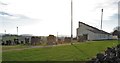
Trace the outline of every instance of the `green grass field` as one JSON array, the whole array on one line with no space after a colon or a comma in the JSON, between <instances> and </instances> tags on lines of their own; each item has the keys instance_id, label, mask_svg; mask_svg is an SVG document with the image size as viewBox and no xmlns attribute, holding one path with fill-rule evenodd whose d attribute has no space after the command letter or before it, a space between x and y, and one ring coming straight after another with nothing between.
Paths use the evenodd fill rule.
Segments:
<instances>
[{"instance_id":1,"label":"green grass field","mask_svg":"<svg viewBox=\"0 0 120 63\"><path fill-rule=\"evenodd\" d=\"M18 50L8 51L2 53L2 60L5 61L82 61L89 60L91 58L95 57L96 54L100 52L102 52L102 54L107 47L112 47L117 45L118 43L118 41L116 40L108 40L106 41L91 41L77 44L71 45L56 46L52 47L38 48L34 48L22 50ZM3 45L3 50L6 49L4 50L13 49L6 46L4 47ZM20 48L20 46L18 47L17 45L16 47L12 47L15 48L17 47Z\"/></svg>"}]
</instances>

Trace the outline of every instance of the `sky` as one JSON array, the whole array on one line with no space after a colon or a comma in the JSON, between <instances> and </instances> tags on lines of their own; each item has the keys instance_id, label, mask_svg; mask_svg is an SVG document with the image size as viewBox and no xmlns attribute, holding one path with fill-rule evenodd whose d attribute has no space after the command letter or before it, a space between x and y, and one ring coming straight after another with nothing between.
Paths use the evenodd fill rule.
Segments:
<instances>
[{"instance_id":1,"label":"sky","mask_svg":"<svg viewBox=\"0 0 120 63\"><path fill-rule=\"evenodd\" d=\"M15 34L17 34L17 28L15 27L18 27L18 34L30 34L40 36L47 36L50 34L52 34L56 36L58 32L59 37L60 36L70 36L71 34L71 0L0 0L0 33L5 33L5 29L6 31L6 33ZM100 29L101 17L101 10L103 7L103 25L102 30L106 31L107 32L112 32L115 27L118 26L118 1L120 0L73 0L73 35L75 38L76 34L76 30L78 27L78 22L80 21L90 25L99 29Z\"/></svg>"}]
</instances>

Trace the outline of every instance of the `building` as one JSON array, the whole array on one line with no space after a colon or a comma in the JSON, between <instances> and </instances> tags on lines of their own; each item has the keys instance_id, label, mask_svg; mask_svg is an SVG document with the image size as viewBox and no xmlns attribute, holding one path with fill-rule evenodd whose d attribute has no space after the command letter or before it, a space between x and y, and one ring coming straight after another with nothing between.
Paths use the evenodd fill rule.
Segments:
<instances>
[{"instance_id":1,"label":"building","mask_svg":"<svg viewBox=\"0 0 120 63\"><path fill-rule=\"evenodd\" d=\"M52 45L57 44L56 39L57 38L53 35L49 35L47 38L47 43L48 45Z\"/></svg>"},{"instance_id":2,"label":"building","mask_svg":"<svg viewBox=\"0 0 120 63\"><path fill-rule=\"evenodd\" d=\"M16 35L9 34L6 34L2 35L2 45L12 45L20 43L18 41L18 36Z\"/></svg>"},{"instance_id":3,"label":"building","mask_svg":"<svg viewBox=\"0 0 120 63\"><path fill-rule=\"evenodd\" d=\"M114 37L114 39L120 39L120 31L118 30L114 30L112 33L112 34Z\"/></svg>"},{"instance_id":4,"label":"building","mask_svg":"<svg viewBox=\"0 0 120 63\"><path fill-rule=\"evenodd\" d=\"M31 42L31 37L33 36L27 35L20 35L18 38L20 43L23 44L30 44Z\"/></svg>"},{"instance_id":5,"label":"building","mask_svg":"<svg viewBox=\"0 0 120 63\"><path fill-rule=\"evenodd\" d=\"M21 44L34 45L41 44L41 37L40 36L36 36L26 35L18 35L8 34L4 34L6 35L2 35L2 40L1 38L2 43L1 41L2 45L16 45Z\"/></svg>"},{"instance_id":6,"label":"building","mask_svg":"<svg viewBox=\"0 0 120 63\"><path fill-rule=\"evenodd\" d=\"M91 40L101 40L112 39L112 34L106 32L102 30L99 30L99 29L89 25L82 22L79 22L79 27L77 29L77 39L78 41Z\"/></svg>"},{"instance_id":7,"label":"building","mask_svg":"<svg viewBox=\"0 0 120 63\"><path fill-rule=\"evenodd\" d=\"M47 36L41 36L41 42L45 44L47 43Z\"/></svg>"}]
</instances>

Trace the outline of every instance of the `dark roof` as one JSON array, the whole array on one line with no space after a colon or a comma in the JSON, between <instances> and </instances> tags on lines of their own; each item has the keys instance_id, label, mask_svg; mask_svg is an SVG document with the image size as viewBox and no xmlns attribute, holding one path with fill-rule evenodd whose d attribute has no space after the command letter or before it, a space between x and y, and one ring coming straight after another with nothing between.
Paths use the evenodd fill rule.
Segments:
<instances>
[{"instance_id":1,"label":"dark roof","mask_svg":"<svg viewBox=\"0 0 120 63\"><path fill-rule=\"evenodd\" d=\"M100 30L97 28L89 25L82 22L78 22L84 24L85 25L94 29L95 30L87 29L90 31L95 33L106 34L111 34L102 30Z\"/></svg>"}]
</instances>

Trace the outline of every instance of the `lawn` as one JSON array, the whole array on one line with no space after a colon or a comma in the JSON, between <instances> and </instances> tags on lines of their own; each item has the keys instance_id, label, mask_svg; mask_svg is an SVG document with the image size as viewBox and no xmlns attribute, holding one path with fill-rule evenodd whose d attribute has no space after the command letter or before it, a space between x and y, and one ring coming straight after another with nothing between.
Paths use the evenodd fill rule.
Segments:
<instances>
[{"instance_id":1,"label":"lawn","mask_svg":"<svg viewBox=\"0 0 120 63\"><path fill-rule=\"evenodd\" d=\"M108 47L112 47L117 45L118 43L118 41L116 40L108 40L104 41L90 41L82 43L71 45L56 46L52 47L38 48L34 48L22 50L18 50L8 51L2 53L2 60L5 61L84 61L88 60L93 57L95 57L96 54L100 52L103 53L106 48ZM4 49L8 49L7 48L4 48ZM9 49L10 49L12 48L8 48ZM14 46L13 48L15 48ZM20 48L19 46L18 48Z\"/></svg>"},{"instance_id":2,"label":"lawn","mask_svg":"<svg viewBox=\"0 0 120 63\"><path fill-rule=\"evenodd\" d=\"M17 49L28 48L30 46L24 45L13 45L15 46L11 45L12 46L8 45L10 46L2 46L2 50L8 50Z\"/></svg>"}]
</instances>

